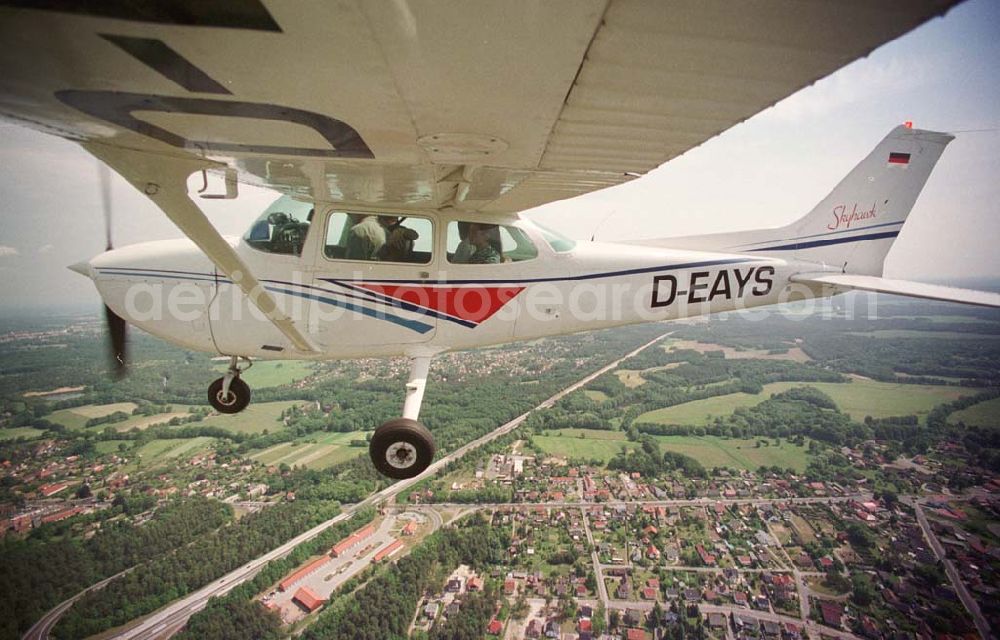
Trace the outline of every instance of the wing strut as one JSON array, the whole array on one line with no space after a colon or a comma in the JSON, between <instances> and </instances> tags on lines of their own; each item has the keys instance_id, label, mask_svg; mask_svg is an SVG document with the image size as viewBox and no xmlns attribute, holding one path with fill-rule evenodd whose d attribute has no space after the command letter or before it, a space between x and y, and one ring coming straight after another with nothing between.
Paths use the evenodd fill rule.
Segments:
<instances>
[{"instance_id":1,"label":"wing strut","mask_svg":"<svg viewBox=\"0 0 1000 640\"><path fill-rule=\"evenodd\" d=\"M188 176L196 171L215 167L214 163L194 158L159 155L91 142L82 142L82 146L89 152L112 167L134 186L149 197L183 233L195 243L217 267L229 277L291 343L299 352L314 353L319 350L278 307L276 302L260 283L228 242L219 233L201 210L188 195L186 184Z\"/></svg>"}]
</instances>

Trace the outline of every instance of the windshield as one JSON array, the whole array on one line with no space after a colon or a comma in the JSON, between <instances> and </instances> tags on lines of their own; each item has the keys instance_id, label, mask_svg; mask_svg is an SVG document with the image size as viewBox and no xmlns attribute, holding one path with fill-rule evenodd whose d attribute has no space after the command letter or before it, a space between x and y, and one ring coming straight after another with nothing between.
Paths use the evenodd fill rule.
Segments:
<instances>
[{"instance_id":1,"label":"windshield","mask_svg":"<svg viewBox=\"0 0 1000 640\"><path fill-rule=\"evenodd\" d=\"M287 195L283 195L273 202L258 218L244 236L244 241L253 248L270 253L301 256L301 254L313 215L313 203L297 200Z\"/></svg>"},{"instance_id":2,"label":"windshield","mask_svg":"<svg viewBox=\"0 0 1000 640\"><path fill-rule=\"evenodd\" d=\"M554 252L561 253L570 251L576 246L576 241L569 238L534 221L531 222L541 233L544 239Z\"/></svg>"}]
</instances>

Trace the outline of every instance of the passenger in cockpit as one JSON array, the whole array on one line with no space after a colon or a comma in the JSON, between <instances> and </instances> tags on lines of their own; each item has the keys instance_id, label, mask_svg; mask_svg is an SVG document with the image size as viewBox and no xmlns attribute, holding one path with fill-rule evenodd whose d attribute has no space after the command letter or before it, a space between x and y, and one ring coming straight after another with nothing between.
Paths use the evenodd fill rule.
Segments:
<instances>
[{"instance_id":1,"label":"passenger in cockpit","mask_svg":"<svg viewBox=\"0 0 1000 640\"><path fill-rule=\"evenodd\" d=\"M468 262L472 264L500 264L503 260L501 239L498 224L487 224L471 223L469 230L469 240L475 249Z\"/></svg>"},{"instance_id":2,"label":"passenger in cockpit","mask_svg":"<svg viewBox=\"0 0 1000 640\"><path fill-rule=\"evenodd\" d=\"M398 223L398 217L369 215L353 226L350 230L346 246L346 259L375 261L380 259L380 253L385 245L388 237L388 229Z\"/></svg>"},{"instance_id":3,"label":"passenger in cockpit","mask_svg":"<svg viewBox=\"0 0 1000 640\"><path fill-rule=\"evenodd\" d=\"M470 232L469 230L472 223L459 221L457 224L457 228L460 241L455 251L450 260L452 263L461 264L465 264L469 263L472 256L475 252L476 248L469 239Z\"/></svg>"}]
</instances>

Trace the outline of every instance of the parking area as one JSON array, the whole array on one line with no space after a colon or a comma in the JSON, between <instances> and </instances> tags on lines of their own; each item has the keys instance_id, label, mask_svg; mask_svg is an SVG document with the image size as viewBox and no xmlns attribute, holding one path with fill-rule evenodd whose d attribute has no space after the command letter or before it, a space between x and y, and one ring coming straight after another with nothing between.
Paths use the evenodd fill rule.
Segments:
<instances>
[{"instance_id":1,"label":"parking area","mask_svg":"<svg viewBox=\"0 0 1000 640\"><path fill-rule=\"evenodd\" d=\"M323 600L327 600L338 587L367 567L378 550L390 543L395 539L391 532L400 528L402 523L397 522L398 517L388 516L379 522L376 530L373 534L339 557L329 559L321 566L306 576L289 586L286 591L281 591L276 588L261 600L264 604L278 611L285 624L291 624L308 614L292 600L294 595L301 587L306 587Z\"/></svg>"}]
</instances>

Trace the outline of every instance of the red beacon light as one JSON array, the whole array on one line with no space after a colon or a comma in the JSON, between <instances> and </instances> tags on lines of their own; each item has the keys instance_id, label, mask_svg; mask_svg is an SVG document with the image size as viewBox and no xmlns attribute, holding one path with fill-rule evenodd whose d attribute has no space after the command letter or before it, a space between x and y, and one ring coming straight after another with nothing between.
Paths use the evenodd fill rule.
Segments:
<instances>
[{"instance_id":1,"label":"red beacon light","mask_svg":"<svg viewBox=\"0 0 1000 640\"><path fill-rule=\"evenodd\" d=\"M913 122L911 121L905 121L904 123L904 127L910 129L914 128L913 127Z\"/></svg>"}]
</instances>

